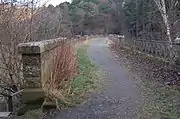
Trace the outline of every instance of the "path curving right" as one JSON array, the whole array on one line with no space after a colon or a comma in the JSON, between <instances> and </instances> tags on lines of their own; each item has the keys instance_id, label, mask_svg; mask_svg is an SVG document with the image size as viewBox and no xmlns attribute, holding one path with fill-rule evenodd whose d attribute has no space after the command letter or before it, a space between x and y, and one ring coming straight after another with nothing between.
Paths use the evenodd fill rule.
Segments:
<instances>
[{"instance_id":1,"label":"path curving right","mask_svg":"<svg viewBox=\"0 0 180 119\"><path fill-rule=\"evenodd\" d=\"M124 64L116 60L115 56L109 49L107 43L108 38L97 38L92 41L88 50L88 53L93 62L102 68L107 73L105 79L105 84L100 92L93 93L85 104L69 109L65 110L63 110L55 117L52 119L138 119L139 95L139 93L135 83L134 83L133 79L128 71L123 65Z\"/></svg>"}]
</instances>

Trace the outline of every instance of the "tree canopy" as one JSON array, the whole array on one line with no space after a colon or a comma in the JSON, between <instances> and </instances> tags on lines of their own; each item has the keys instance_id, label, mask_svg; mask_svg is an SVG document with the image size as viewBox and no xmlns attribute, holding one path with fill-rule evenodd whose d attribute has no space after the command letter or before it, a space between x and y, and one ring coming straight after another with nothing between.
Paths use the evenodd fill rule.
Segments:
<instances>
[{"instance_id":1,"label":"tree canopy","mask_svg":"<svg viewBox=\"0 0 180 119\"><path fill-rule=\"evenodd\" d=\"M163 0L73 0L72 3L64 2L54 8L59 7L63 14L66 14L66 17L68 16L68 18L64 18L69 20L72 27L72 33L75 34L108 34L110 33L123 34L125 29L129 34L130 36L134 38L150 40L167 40L168 25L170 32L170 37L174 39L179 36L178 30L179 22L179 10L180 5L178 0L165 0L164 4L166 12L167 19L169 26L165 21L162 10L159 7L157 3ZM66 4L66 10L64 10L64 4Z\"/></svg>"}]
</instances>

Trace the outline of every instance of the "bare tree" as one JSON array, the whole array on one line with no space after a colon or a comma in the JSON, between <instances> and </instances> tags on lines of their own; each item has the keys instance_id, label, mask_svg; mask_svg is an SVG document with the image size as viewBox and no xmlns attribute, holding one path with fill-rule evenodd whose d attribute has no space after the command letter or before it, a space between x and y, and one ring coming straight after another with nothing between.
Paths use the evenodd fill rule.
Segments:
<instances>
[{"instance_id":1,"label":"bare tree","mask_svg":"<svg viewBox=\"0 0 180 119\"><path fill-rule=\"evenodd\" d=\"M63 20L64 19L70 23L68 16L68 9L65 9L65 17L63 18L62 11L57 7L53 7L52 5L52 9L48 7L45 7L45 1L44 5L40 6L39 5L40 0L27 0L17 1L19 2L13 1L1 0L0 5L0 35L1 39L0 40L0 83L10 86L12 85L16 85L23 86L24 82L21 75L22 65L16 49L17 45L20 43L32 41L42 40L47 39L54 38L62 36L62 29L66 29L67 24L64 28L63 26ZM68 30L63 34L67 34Z\"/></svg>"},{"instance_id":2,"label":"bare tree","mask_svg":"<svg viewBox=\"0 0 180 119\"><path fill-rule=\"evenodd\" d=\"M22 65L21 64L20 57L18 57L18 54L16 48L19 43L27 42L33 40L32 37L32 33L35 32L36 28L40 22L41 21L36 22L34 21L34 17L38 8L35 9L35 5L37 5L38 1L34 0L26 0L28 1L20 2L22 1L17 2L13 1L1 1L0 6L0 38L1 36L0 43L0 80L1 84L9 85L23 85L23 82L20 74L21 74Z\"/></svg>"},{"instance_id":3,"label":"bare tree","mask_svg":"<svg viewBox=\"0 0 180 119\"><path fill-rule=\"evenodd\" d=\"M163 19L164 23L166 27L166 32L168 39L169 43L172 44L171 32L170 29L171 31L171 26L169 21L167 12L165 0L154 0L154 1L156 4L160 12Z\"/></svg>"}]
</instances>

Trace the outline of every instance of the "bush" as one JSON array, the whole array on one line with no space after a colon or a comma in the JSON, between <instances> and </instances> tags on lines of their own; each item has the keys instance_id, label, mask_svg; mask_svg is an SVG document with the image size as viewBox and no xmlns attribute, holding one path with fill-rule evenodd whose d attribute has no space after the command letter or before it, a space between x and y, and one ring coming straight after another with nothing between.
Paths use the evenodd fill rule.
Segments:
<instances>
[{"instance_id":1,"label":"bush","mask_svg":"<svg viewBox=\"0 0 180 119\"><path fill-rule=\"evenodd\" d=\"M50 77L45 83L44 81L44 86L43 86L47 97L52 100L66 100L65 97L69 92L71 87L72 80L73 80L77 73L77 58L74 47L72 46L73 45L64 41L63 40L59 47L55 49L55 53L53 55L53 61L50 67L51 68Z\"/></svg>"}]
</instances>

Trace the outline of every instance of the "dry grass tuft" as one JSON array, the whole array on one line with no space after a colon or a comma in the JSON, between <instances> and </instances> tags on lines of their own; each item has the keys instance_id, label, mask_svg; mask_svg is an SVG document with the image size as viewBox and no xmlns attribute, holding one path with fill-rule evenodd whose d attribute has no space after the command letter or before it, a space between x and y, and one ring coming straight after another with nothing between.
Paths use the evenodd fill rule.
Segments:
<instances>
[{"instance_id":1,"label":"dry grass tuft","mask_svg":"<svg viewBox=\"0 0 180 119\"><path fill-rule=\"evenodd\" d=\"M64 41L63 40L59 47L55 49L55 53L53 55L53 61L51 67L50 65L51 71L49 80L45 81L43 86L47 97L53 101L58 100L56 99L66 101L65 96L69 93L71 88L71 84L74 78L77 74L77 58L74 47L72 46L73 45Z\"/></svg>"}]
</instances>

